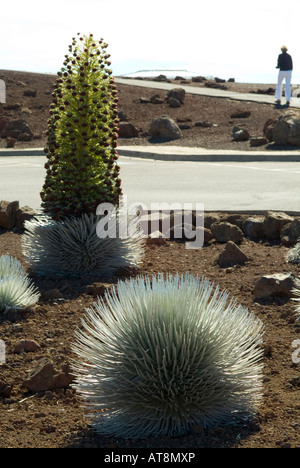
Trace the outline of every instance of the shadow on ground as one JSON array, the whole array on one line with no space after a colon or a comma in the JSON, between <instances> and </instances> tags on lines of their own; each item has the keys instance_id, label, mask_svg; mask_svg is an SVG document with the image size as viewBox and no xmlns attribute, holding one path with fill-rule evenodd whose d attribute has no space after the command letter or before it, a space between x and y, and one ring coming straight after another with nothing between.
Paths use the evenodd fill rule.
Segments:
<instances>
[{"instance_id":1,"label":"shadow on ground","mask_svg":"<svg viewBox=\"0 0 300 468\"><path fill-rule=\"evenodd\" d=\"M72 448L124 449L135 448L167 448L171 449L190 448L236 448L242 445L244 440L248 439L252 434L256 433L260 430L259 421L253 420L245 424L232 427L218 427L214 429L207 430L197 426L192 428L190 433L182 437L146 438L148 439L131 439L127 440L120 438L98 436L93 429L89 428L70 437L65 442L65 448Z\"/></svg>"}]
</instances>

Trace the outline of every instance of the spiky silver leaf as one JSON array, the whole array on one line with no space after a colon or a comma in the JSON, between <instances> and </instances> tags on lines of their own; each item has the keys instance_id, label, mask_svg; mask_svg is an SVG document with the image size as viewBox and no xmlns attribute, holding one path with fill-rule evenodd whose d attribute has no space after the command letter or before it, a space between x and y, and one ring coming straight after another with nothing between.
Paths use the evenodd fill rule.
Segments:
<instances>
[{"instance_id":1,"label":"spiky silver leaf","mask_svg":"<svg viewBox=\"0 0 300 468\"><path fill-rule=\"evenodd\" d=\"M193 425L207 426L230 423L242 416L254 414L262 397L262 346L263 325L252 313L229 298L228 292L222 292L206 279L191 276L177 277L159 275L153 278L145 277L119 282L116 290L89 308L73 347L78 359L74 365L75 382L74 386L85 402L97 432L101 434L119 436L126 438L141 438L149 436L182 435Z\"/></svg>"},{"instance_id":2,"label":"spiky silver leaf","mask_svg":"<svg viewBox=\"0 0 300 468\"><path fill-rule=\"evenodd\" d=\"M293 297L293 300L297 302L297 304L295 308L295 311L297 315L298 320L300 321L300 289L295 288L295 289L292 290L292 292L295 297Z\"/></svg>"},{"instance_id":3,"label":"spiky silver leaf","mask_svg":"<svg viewBox=\"0 0 300 468\"><path fill-rule=\"evenodd\" d=\"M8 255L2 255L0 258L0 278L1 278L9 276L22 276L26 275L26 272L20 261L18 259Z\"/></svg>"},{"instance_id":4,"label":"spiky silver leaf","mask_svg":"<svg viewBox=\"0 0 300 468\"><path fill-rule=\"evenodd\" d=\"M137 267L143 255L143 240L141 236L123 238L119 237L100 238L97 233L97 225L100 218L92 215L84 215L79 218L74 217L61 221L54 221L45 215L25 223L25 232L22 242L23 252L27 261L36 274L43 276L51 275L56 276L75 277L83 275L109 276L115 273L118 268Z\"/></svg>"},{"instance_id":5,"label":"spiky silver leaf","mask_svg":"<svg viewBox=\"0 0 300 468\"><path fill-rule=\"evenodd\" d=\"M299 241L296 245L289 250L286 256L286 259L287 263L298 264L300 263L300 243Z\"/></svg>"},{"instance_id":6,"label":"spiky silver leaf","mask_svg":"<svg viewBox=\"0 0 300 468\"><path fill-rule=\"evenodd\" d=\"M0 311L11 309L26 309L31 307L37 303L40 295L28 276L24 268L17 259L7 255L5 255L0 257Z\"/></svg>"}]
</instances>

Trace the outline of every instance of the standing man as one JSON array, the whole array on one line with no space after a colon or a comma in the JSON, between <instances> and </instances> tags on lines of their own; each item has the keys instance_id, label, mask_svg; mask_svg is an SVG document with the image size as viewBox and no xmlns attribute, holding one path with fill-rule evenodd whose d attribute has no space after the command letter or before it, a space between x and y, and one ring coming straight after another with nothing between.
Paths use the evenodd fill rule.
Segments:
<instances>
[{"instance_id":1,"label":"standing man","mask_svg":"<svg viewBox=\"0 0 300 468\"><path fill-rule=\"evenodd\" d=\"M286 46L282 46L281 50L282 52L278 57L278 61L277 68L279 69L278 82L276 89L275 96L276 100L276 104L281 105L282 94L283 82L285 79L285 89L286 105L288 106L290 105L291 91L291 81L293 66L293 61L291 56L287 53L288 49Z\"/></svg>"}]
</instances>

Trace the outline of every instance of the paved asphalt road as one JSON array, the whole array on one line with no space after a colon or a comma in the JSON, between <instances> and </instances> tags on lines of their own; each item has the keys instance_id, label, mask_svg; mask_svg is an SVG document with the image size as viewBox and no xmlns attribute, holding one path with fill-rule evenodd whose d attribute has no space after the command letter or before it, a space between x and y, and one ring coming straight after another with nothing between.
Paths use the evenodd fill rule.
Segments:
<instances>
[{"instance_id":1,"label":"paved asphalt road","mask_svg":"<svg viewBox=\"0 0 300 468\"><path fill-rule=\"evenodd\" d=\"M281 210L289 212L300 212L299 182L300 164L293 162L186 162L157 161L124 157L120 157L121 173L123 191L127 198L128 205L135 203L144 203L149 210L152 203L178 203L182 206L186 203L204 203L204 210L247 211L258 212L268 210ZM0 157L0 200L19 200L22 206L27 205L38 209L40 205L39 193L44 182L45 174L44 164L46 160L44 156L11 157Z\"/></svg>"},{"instance_id":2,"label":"paved asphalt road","mask_svg":"<svg viewBox=\"0 0 300 468\"><path fill-rule=\"evenodd\" d=\"M208 156L207 151L203 150L205 162L199 158L199 149L195 154L189 154L188 158L198 158L197 162L169 161L165 159L184 159L186 155L180 153L180 148L176 150L179 154L175 157L170 149L160 149L160 160L143 159L144 154L139 154L140 158L128 157L125 153L129 151L129 156L133 155L132 148L125 148L120 159L123 192L127 196L129 205L133 203L144 203L149 210L152 203L181 203L204 203L204 210L247 211L256 212L270 210L280 210L300 213L299 180L300 169L299 152L289 154L289 161L284 161L286 154L268 155L255 153L258 158L266 159L271 158L275 161L256 162L252 156L250 161L246 162L248 157L230 154L231 161L223 162L224 155L216 154ZM27 205L38 209L40 205L40 198L39 194L45 178L44 164L47 159L43 156L14 156L11 151L9 157L0 152L0 200L19 200L22 206ZM275 101L273 96L227 92L206 88L185 86L186 92L197 94L203 94L221 98L264 102L272 105ZM143 86L161 89L169 89L174 86L167 83L148 82L141 80L129 80L117 78L116 82L132 85ZM291 105L300 108L300 99L293 98ZM144 148L133 148L143 152ZM146 148L147 153L152 148Z\"/></svg>"}]
</instances>

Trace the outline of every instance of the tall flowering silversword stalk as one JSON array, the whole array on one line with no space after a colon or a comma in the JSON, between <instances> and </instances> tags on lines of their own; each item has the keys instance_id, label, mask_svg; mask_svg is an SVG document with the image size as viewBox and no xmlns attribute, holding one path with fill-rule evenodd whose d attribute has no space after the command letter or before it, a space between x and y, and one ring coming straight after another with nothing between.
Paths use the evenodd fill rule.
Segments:
<instances>
[{"instance_id":1,"label":"tall flowering silversword stalk","mask_svg":"<svg viewBox=\"0 0 300 468\"><path fill-rule=\"evenodd\" d=\"M107 204L115 206L117 211L122 193L117 149L118 127L118 99L107 51L107 44L101 39L97 42L92 35L84 36L78 35L69 47L70 54L65 56L64 66L59 73L53 95L47 134L48 140L45 150L47 156L45 181L41 193L43 213L25 224L25 233L22 244L24 256L32 269L39 275L70 276L92 275L101 276L114 274L119 268L136 266L141 254L141 242L128 239L101 239L97 236L96 227L100 218L96 214L98 205Z\"/></svg>"},{"instance_id":2,"label":"tall flowering silversword stalk","mask_svg":"<svg viewBox=\"0 0 300 468\"><path fill-rule=\"evenodd\" d=\"M54 89L47 134L48 139L45 151L47 156L46 169L46 177L41 194L43 211L55 220L62 219L69 216L79 217L83 214L95 213L98 205L105 202L117 204L122 191L119 175L118 155L117 151L118 125L117 92L110 66L109 55L106 50L108 45L101 39L96 41L92 34L85 36L78 35L69 47L70 54L65 56L64 66L58 73L58 78Z\"/></svg>"}]
</instances>

